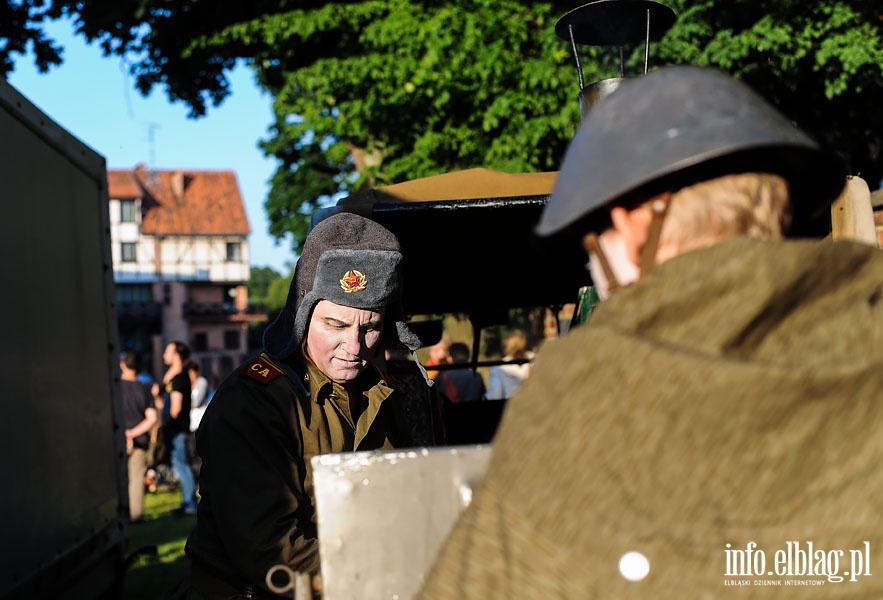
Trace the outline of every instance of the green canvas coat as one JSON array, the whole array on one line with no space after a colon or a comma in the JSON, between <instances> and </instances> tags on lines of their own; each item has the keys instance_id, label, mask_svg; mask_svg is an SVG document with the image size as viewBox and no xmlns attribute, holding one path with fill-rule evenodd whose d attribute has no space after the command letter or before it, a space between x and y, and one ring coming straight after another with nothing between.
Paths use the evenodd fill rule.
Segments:
<instances>
[{"instance_id":1,"label":"green canvas coat","mask_svg":"<svg viewBox=\"0 0 883 600\"><path fill-rule=\"evenodd\" d=\"M398 448L397 432L404 430L399 410L394 410L399 393L370 368L359 379L366 391L367 406L355 422L350 415L346 391L326 378L313 364L309 364L304 378L312 394L308 398L281 369L263 354L235 371L219 388L205 412L197 433L197 448L202 460L197 526L187 540L186 551L194 567L193 583L209 580L203 591L208 597L225 593L223 589L207 594L205 588L225 581L241 591L245 583L266 589L265 576L269 568L281 563L296 571L316 573L320 567L311 461L314 455L337 452Z\"/></svg>"},{"instance_id":2,"label":"green canvas coat","mask_svg":"<svg viewBox=\"0 0 883 600\"><path fill-rule=\"evenodd\" d=\"M530 377L510 402L496 435L487 478L447 539L419 597L423 599L550 599L883 598L883 251L849 242L764 242L741 238L674 258L597 307L589 322L540 349ZM870 565L861 565L855 581L832 582L826 577L770 576L779 550L809 550L824 551L825 571L850 571L850 550L868 551ZM633 582L620 575L620 559L629 551L640 552L649 564L647 577ZM764 570L738 567L752 542L764 553ZM824 585L785 587L785 580L811 580ZM793 551L792 574L801 570ZM845 555L834 565L835 550Z\"/></svg>"}]
</instances>

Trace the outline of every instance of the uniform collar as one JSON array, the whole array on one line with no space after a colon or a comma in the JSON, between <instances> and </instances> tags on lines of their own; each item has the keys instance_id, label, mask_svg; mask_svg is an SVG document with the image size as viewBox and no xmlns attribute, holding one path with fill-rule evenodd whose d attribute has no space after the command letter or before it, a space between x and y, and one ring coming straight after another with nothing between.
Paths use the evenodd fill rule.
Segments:
<instances>
[{"instance_id":1,"label":"uniform collar","mask_svg":"<svg viewBox=\"0 0 883 600\"><path fill-rule=\"evenodd\" d=\"M332 381L322 372L308 356L302 354L304 369L304 382L313 400L321 405L331 394L343 399L349 398L343 386ZM379 387L381 391L379 397L385 398L392 392L392 388L385 380L382 374L372 362L357 380L366 391Z\"/></svg>"}]
</instances>

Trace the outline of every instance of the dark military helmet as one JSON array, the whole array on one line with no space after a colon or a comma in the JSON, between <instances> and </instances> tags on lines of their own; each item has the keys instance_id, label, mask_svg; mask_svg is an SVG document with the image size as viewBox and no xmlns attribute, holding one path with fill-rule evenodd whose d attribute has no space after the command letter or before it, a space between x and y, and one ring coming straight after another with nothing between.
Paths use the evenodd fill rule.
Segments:
<instances>
[{"instance_id":1,"label":"dark military helmet","mask_svg":"<svg viewBox=\"0 0 883 600\"><path fill-rule=\"evenodd\" d=\"M671 190L728 173L759 171L780 174L788 181L793 215L791 233L795 235L825 235L831 218L822 223L821 217L845 184L846 169L838 157L826 152L748 86L716 68L692 66L669 66L623 82L615 91L598 102L584 118L565 155L551 197L535 230L539 236L585 233L574 227L605 206L646 198L646 193Z\"/></svg>"}]
</instances>

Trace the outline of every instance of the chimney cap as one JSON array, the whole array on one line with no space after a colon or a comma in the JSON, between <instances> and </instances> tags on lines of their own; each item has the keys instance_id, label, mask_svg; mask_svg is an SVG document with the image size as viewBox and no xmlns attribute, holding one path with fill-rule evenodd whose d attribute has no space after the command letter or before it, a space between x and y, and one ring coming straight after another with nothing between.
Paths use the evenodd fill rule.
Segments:
<instances>
[{"instance_id":1,"label":"chimney cap","mask_svg":"<svg viewBox=\"0 0 883 600\"><path fill-rule=\"evenodd\" d=\"M675 22L676 16L671 8L651 0L597 0L573 9L561 17L555 25L555 33L563 40L571 42L570 25L573 31L573 41L580 44L600 46L616 46L660 39ZM649 40L647 40L647 14L649 10Z\"/></svg>"}]
</instances>

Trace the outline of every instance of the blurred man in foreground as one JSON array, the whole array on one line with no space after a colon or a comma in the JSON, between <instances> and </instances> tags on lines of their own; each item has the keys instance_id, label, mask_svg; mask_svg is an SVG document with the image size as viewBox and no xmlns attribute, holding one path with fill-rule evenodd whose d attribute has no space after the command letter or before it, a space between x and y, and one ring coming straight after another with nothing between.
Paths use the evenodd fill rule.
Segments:
<instances>
[{"instance_id":1,"label":"blurred man in foreground","mask_svg":"<svg viewBox=\"0 0 883 600\"><path fill-rule=\"evenodd\" d=\"M420 596L424 599L648 598L667 599L730 597L733 582L748 582L761 597L809 597L804 579L825 585L819 597L881 597L883 580L873 576L875 551L883 546L878 508L883 498L883 276L883 252L854 242L782 241L786 230L797 236L813 234L846 180L843 167L745 85L717 70L695 67L667 67L627 82L591 109L565 155L556 186L537 228L538 235L569 238L588 252L593 280L603 298L588 322L539 351L530 377L509 403L493 443L493 457L485 480L447 540Z\"/></svg>"}]
</instances>

